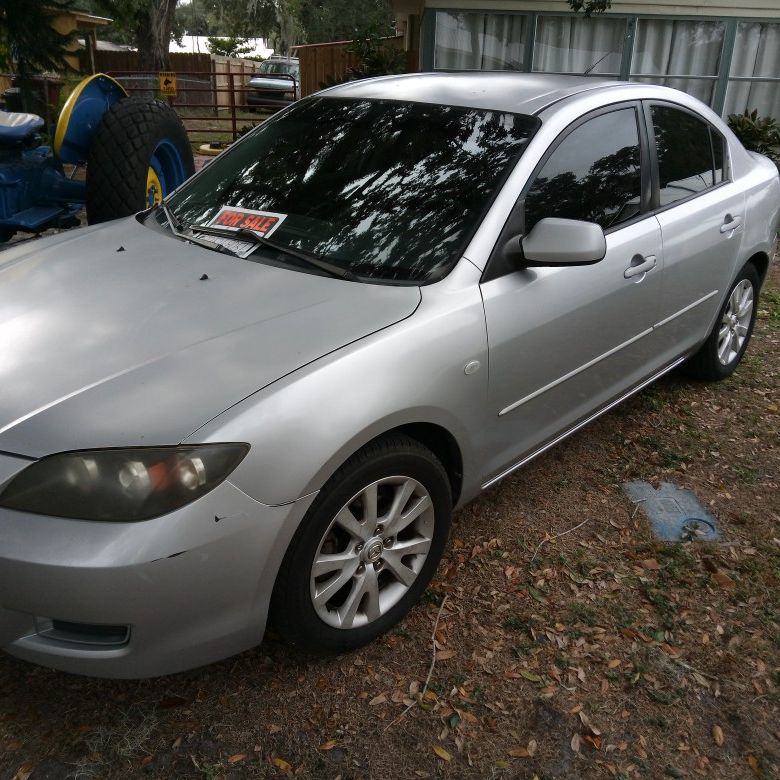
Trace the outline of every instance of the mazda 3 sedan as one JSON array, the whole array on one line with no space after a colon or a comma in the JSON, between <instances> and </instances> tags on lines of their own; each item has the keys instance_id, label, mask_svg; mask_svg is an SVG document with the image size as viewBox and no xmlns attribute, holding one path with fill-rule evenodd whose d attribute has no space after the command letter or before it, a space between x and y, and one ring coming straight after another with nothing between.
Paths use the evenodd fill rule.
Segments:
<instances>
[{"instance_id":1,"label":"mazda 3 sedan","mask_svg":"<svg viewBox=\"0 0 780 780\"><path fill-rule=\"evenodd\" d=\"M317 654L348 651L377 637L403 618L426 588L445 548L453 510L681 362L695 378L721 380L736 369L749 341L780 214L780 178L771 161L746 151L718 116L691 96L663 87L554 76L485 73L411 75L348 83L299 101L252 132L153 209L132 217L7 249L0 262L0 647L21 658L72 672L110 677L148 677L206 664L260 644L269 619L292 645Z\"/></svg>"}]
</instances>

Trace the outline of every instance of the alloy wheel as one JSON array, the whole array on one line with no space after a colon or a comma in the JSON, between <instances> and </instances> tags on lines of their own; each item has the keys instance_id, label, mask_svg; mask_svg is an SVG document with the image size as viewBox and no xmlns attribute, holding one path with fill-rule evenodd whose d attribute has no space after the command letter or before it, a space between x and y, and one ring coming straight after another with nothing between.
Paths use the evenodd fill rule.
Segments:
<instances>
[{"instance_id":1,"label":"alloy wheel","mask_svg":"<svg viewBox=\"0 0 780 780\"><path fill-rule=\"evenodd\" d=\"M718 334L717 347L718 360L722 365L726 366L733 362L739 355L745 343L753 313L754 299L753 287L749 279L743 279L732 290L726 309L723 314Z\"/></svg>"},{"instance_id":2,"label":"alloy wheel","mask_svg":"<svg viewBox=\"0 0 780 780\"><path fill-rule=\"evenodd\" d=\"M430 494L420 482L407 476L391 476L372 482L357 493L337 512L318 545L310 576L310 590L312 603L317 614L327 625L342 629L351 629L366 625L386 614L416 582L431 547L435 526L434 507Z\"/></svg>"}]
</instances>

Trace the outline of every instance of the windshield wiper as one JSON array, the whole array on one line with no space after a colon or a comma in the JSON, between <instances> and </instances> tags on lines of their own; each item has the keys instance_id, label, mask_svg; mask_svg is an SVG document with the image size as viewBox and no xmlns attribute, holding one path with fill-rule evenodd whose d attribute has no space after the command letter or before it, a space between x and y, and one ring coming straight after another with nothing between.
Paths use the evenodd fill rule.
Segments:
<instances>
[{"instance_id":1,"label":"windshield wiper","mask_svg":"<svg viewBox=\"0 0 780 780\"><path fill-rule=\"evenodd\" d=\"M211 226L191 226L191 229L196 230L200 233L210 234L228 237L237 237L297 259L302 262L343 280L354 281L360 281L359 277L349 270L321 258L315 255L283 245L264 237L258 235L252 231L244 228L227 229Z\"/></svg>"},{"instance_id":2,"label":"windshield wiper","mask_svg":"<svg viewBox=\"0 0 780 780\"><path fill-rule=\"evenodd\" d=\"M233 251L227 247L218 243L202 239L185 231L192 231L193 226L182 223L175 215L165 201L161 201L157 206L163 213L168 223L169 228L174 235L184 241L215 251L234 257L242 257L238 253Z\"/></svg>"}]
</instances>

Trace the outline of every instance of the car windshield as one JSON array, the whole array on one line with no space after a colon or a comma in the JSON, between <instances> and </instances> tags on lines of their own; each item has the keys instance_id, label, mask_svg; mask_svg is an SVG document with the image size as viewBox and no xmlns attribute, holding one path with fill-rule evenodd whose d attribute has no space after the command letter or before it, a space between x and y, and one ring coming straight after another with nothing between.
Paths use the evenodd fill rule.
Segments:
<instances>
[{"instance_id":1,"label":"car windshield","mask_svg":"<svg viewBox=\"0 0 780 780\"><path fill-rule=\"evenodd\" d=\"M300 102L282 115L268 121L173 194L167 204L183 225L209 226L226 207L274 215L273 243L315 255L357 277L400 283L427 283L443 277L457 260L506 176L538 125L537 119L506 112L398 101L315 97Z\"/></svg>"},{"instance_id":2,"label":"car windshield","mask_svg":"<svg viewBox=\"0 0 780 780\"><path fill-rule=\"evenodd\" d=\"M297 63L282 61L267 61L259 65L258 72L264 74L283 74L296 75L298 71L298 67Z\"/></svg>"}]
</instances>

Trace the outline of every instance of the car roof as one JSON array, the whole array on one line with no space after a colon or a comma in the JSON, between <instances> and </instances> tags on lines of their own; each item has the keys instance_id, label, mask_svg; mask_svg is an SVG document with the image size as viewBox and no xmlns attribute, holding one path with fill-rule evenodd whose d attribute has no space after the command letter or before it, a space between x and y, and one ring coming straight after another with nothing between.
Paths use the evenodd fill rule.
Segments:
<instances>
[{"instance_id":1,"label":"car roof","mask_svg":"<svg viewBox=\"0 0 780 780\"><path fill-rule=\"evenodd\" d=\"M336 86L325 91L329 97L341 97L387 99L478 108L532 115L563 99L588 91L629 86L626 82L591 77L497 71L476 71L472 72L444 72L409 74L349 82Z\"/></svg>"}]
</instances>

